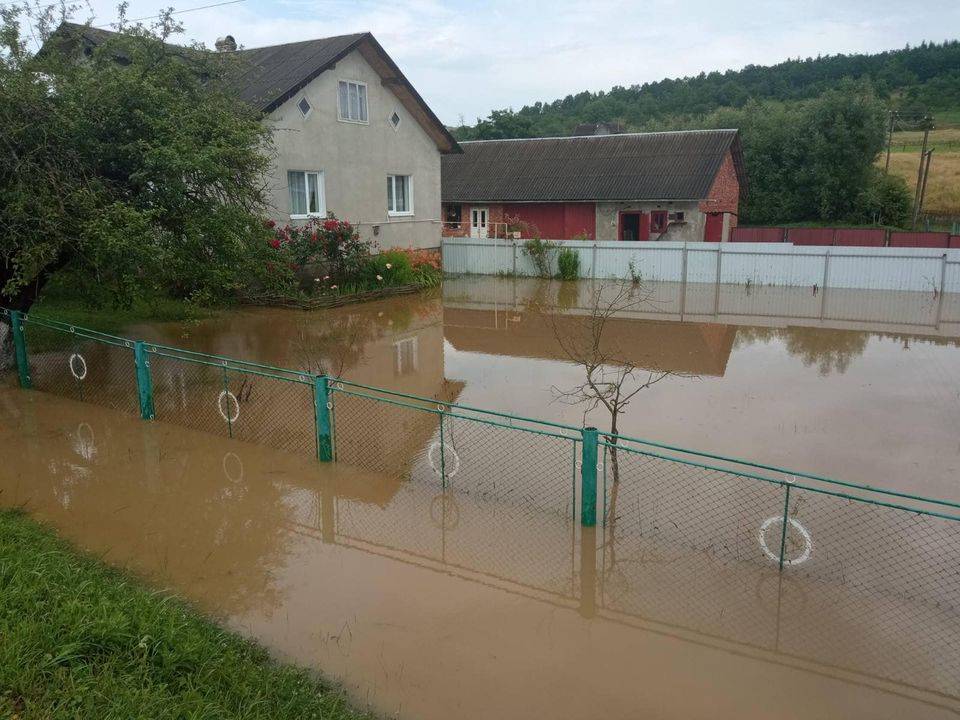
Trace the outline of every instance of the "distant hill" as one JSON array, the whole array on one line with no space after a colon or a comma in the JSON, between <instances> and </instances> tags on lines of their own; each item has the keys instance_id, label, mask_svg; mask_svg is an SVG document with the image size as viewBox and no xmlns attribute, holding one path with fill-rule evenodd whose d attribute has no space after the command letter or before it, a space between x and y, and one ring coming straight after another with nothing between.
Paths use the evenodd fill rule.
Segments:
<instances>
[{"instance_id":1,"label":"distant hill","mask_svg":"<svg viewBox=\"0 0 960 720\"><path fill-rule=\"evenodd\" d=\"M496 110L475 125L452 128L458 140L567 135L572 133L577 124L610 121L620 122L627 130L647 130L690 126L699 118L724 108L741 108L751 100L780 101L787 103L814 98L835 87L845 78L869 81L877 95L893 107L909 113L960 109L960 40L941 43L923 43L919 46L873 54L836 55L786 61L772 66L749 66L737 71L702 73L698 76L664 80L597 92L583 92L550 102L539 102L514 110Z\"/></svg>"}]
</instances>

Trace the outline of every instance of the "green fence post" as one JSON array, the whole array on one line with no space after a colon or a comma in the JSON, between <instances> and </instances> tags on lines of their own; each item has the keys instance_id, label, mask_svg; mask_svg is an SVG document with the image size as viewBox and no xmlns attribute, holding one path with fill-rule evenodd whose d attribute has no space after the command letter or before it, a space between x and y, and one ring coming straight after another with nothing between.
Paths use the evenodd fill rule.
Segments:
<instances>
[{"instance_id":1,"label":"green fence post","mask_svg":"<svg viewBox=\"0 0 960 720\"><path fill-rule=\"evenodd\" d=\"M444 411L442 405L438 405L439 419L439 440L440 458L442 489L446 490L445 454L444 421Z\"/></svg>"},{"instance_id":2,"label":"green fence post","mask_svg":"<svg viewBox=\"0 0 960 720\"><path fill-rule=\"evenodd\" d=\"M15 352L15 356L18 372L20 386L25 389L31 389L31 381L29 373L26 344L23 332L23 317L21 312L17 311L11 311L10 316L11 328Z\"/></svg>"},{"instance_id":3,"label":"green fence post","mask_svg":"<svg viewBox=\"0 0 960 720\"><path fill-rule=\"evenodd\" d=\"M136 341L134 347L134 355L136 371L136 377L141 418L145 420L153 420L155 415L152 380L148 355L144 342Z\"/></svg>"},{"instance_id":4,"label":"green fence post","mask_svg":"<svg viewBox=\"0 0 960 720\"><path fill-rule=\"evenodd\" d=\"M325 376L314 376L315 423L317 455L319 460L323 462L328 462L333 460L329 399L330 395L329 388L329 379Z\"/></svg>"},{"instance_id":5,"label":"green fence post","mask_svg":"<svg viewBox=\"0 0 960 720\"><path fill-rule=\"evenodd\" d=\"M785 482L785 496L781 535L781 543L779 557L779 570L782 571L784 565L786 542L787 532L787 528L789 520L788 514L789 508L791 484Z\"/></svg>"},{"instance_id":6,"label":"green fence post","mask_svg":"<svg viewBox=\"0 0 960 720\"><path fill-rule=\"evenodd\" d=\"M597 467L598 449L598 430L594 427L587 427L582 430L583 443L582 448L581 481L581 524L586 527L594 527L596 523Z\"/></svg>"}]
</instances>

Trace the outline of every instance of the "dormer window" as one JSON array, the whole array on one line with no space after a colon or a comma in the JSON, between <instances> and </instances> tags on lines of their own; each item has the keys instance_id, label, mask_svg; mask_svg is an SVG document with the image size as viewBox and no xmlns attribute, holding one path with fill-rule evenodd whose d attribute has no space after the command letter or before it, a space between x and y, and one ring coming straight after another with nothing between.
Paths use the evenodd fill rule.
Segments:
<instances>
[{"instance_id":1,"label":"dormer window","mask_svg":"<svg viewBox=\"0 0 960 720\"><path fill-rule=\"evenodd\" d=\"M300 112L305 119L309 114L312 108L312 107L306 97L302 97L297 105Z\"/></svg>"},{"instance_id":2,"label":"dormer window","mask_svg":"<svg viewBox=\"0 0 960 720\"><path fill-rule=\"evenodd\" d=\"M389 121L394 130L398 130L401 123L401 116L395 111L390 115Z\"/></svg>"}]
</instances>

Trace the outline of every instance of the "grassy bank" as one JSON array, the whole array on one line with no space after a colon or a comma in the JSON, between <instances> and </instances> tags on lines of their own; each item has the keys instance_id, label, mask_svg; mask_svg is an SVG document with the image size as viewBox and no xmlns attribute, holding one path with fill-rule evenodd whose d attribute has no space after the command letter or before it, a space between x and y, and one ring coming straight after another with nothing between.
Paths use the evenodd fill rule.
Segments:
<instances>
[{"instance_id":1,"label":"grassy bank","mask_svg":"<svg viewBox=\"0 0 960 720\"><path fill-rule=\"evenodd\" d=\"M22 514L0 510L0 717L24 720L62 718L132 719L233 718L352 720L367 716L347 706L341 694L294 669L273 663L262 649L218 628L180 602L157 593L88 557L82 556Z\"/></svg>"},{"instance_id":2,"label":"grassy bank","mask_svg":"<svg viewBox=\"0 0 960 720\"><path fill-rule=\"evenodd\" d=\"M216 313L216 309L157 294L151 294L135 299L131 304L118 306L107 297L82 299L68 274L53 277L44 289L39 300L30 308L31 312L61 321L108 333L117 333L130 324L146 321L182 321L203 319Z\"/></svg>"}]
</instances>

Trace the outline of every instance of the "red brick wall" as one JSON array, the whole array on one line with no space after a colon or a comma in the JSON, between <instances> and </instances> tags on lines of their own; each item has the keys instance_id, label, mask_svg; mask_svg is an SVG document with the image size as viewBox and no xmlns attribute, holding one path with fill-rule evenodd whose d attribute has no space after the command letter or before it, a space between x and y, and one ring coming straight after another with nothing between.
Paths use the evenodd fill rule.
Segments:
<instances>
[{"instance_id":1,"label":"red brick wall","mask_svg":"<svg viewBox=\"0 0 960 720\"><path fill-rule=\"evenodd\" d=\"M700 202L700 211L705 212L725 212L730 213L734 216L738 215L738 210L740 189L733 160L732 154L728 151L711 187L706 200Z\"/></svg>"}]
</instances>

